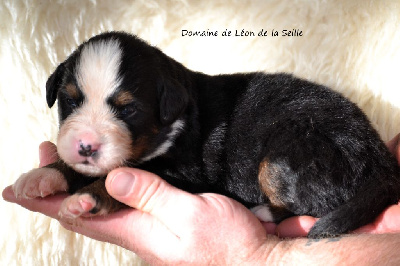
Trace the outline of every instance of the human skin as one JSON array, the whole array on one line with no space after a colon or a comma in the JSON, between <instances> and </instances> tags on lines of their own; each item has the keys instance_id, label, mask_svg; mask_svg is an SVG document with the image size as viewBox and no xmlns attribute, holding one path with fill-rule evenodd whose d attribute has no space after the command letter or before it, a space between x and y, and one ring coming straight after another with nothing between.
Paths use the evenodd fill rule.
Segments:
<instances>
[{"instance_id":1,"label":"human skin","mask_svg":"<svg viewBox=\"0 0 400 266\"><path fill-rule=\"evenodd\" d=\"M156 264L184 264L188 263L207 264L236 264L246 262L264 262L272 264L286 261L308 263L360 263L367 262L372 264L381 263L400 263L398 252L400 241L400 231L400 205L393 205L386 209L373 223L358 229L358 233L381 233L379 234L353 234L338 238L318 240L310 240L305 238L287 239L282 238L304 236L315 222L315 218L306 216L290 218L277 225L260 223L254 215L240 203L221 195L209 193L194 195L173 187L154 174L137 169L127 168L119 168L109 174L106 181L106 188L110 195L133 208L123 210L106 216L82 217L72 220L58 217L58 211L61 203L68 194L59 194L45 198L27 199L15 198L10 186L3 191L3 199L16 203L32 211L39 212L58 220L65 228L98 240L116 244L134 252L149 263ZM41 167L57 159L56 146L46 141L40 145ZM397 137L388 143L389 149L399 158L400 150Z\"/></svg>"}]
</instances>

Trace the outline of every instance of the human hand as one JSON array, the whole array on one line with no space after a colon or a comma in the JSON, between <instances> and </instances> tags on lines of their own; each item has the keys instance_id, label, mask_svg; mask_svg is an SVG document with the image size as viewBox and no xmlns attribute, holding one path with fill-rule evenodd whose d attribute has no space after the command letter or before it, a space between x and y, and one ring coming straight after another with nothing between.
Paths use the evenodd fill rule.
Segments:
<instances>
[{"instance_id":1,"label":"human hand","mask_svg":"<svg viewBox=\"0 0 400 266\"><path fill-rule=\"evenodd\" d=\"M17 203L30 210L42 213L58 220L65 228L101 241L113 243L133 251L148 262L155 263L171 264L195 262L201 264L237 264L243 261L251 262L253 260L266 259L269 253L279 241L276 237L268 235L256 217L247 209L237 202L224 196L216 194L206 194L194 195L173 187L156 175L137 169L121 168L111 172L108 176L106 183L106 187L110 195L133 208L127 209L105 216L97 216L89 218L65 219L58 216L59 207L67 194L60 194L43 198L28 199L15 198L10 186L3 192L3 196L6 200ZM46 141L40 147L41 167L56 160L56 146Z\"/></svg>"},{"instance_id":2,"label":"human hand","mask_svg":"<svg viewBox=\"0 0 400 266\"><path fill-rule=\"evenodd\" d=\"M276 225L272 223L263 223L264 229L260 231L259 223L254 223L254 216L240 204L223 196L214 194L205 194L195 196L179 190L170 186L152 174L133 169L119 169L112 172L108 178L106 183L107 189L110 189L111 176L117 176L118 171L133 171L146 180L156 180L168 188L168 192L172 194L183 195L190 198L194 197L197 198L196 202L202 202L202 204L193 206L194 201L190 200L189 209L193 212L199 211L204 219L215 219L214 210L219 220L218 224L227 224L234 227L238 225L236 216L240 217L241 225L242 226L244 220L249 220L252 222L245 224L255 226L251 231L255 230L260 233L257 239L265 237L265 231L269 234L276 234L281 237L291 237L306 236L309 230L313 225L317 219L310 216L292 217ZM159 223L163 224L163 217L154 216L153 213L137 207L137 210L126 210L104 217L97 217L91 220L79 219L73 224L69 221L60 221L62 225L69 229L96 239L113 243L118 244L136 252L141 255L136 249L141 247L146 253L146 246L139 243L140 237L128 241L121 236L129 236L123 230L119 234L116 232L117 228L141 228L140 232L143 232L142 226L146 228L154 223L143 222L143 224L138 222L146 219L145 218L137 220L129 217L133 217L137 215L145 217L150 220L151 218ZM59 219L57 213L62 200L67 196L63 195L58 195L42 199L27 200L15 199L10 187L3 192L3 197L7 200L17 203L33 211L38 211L54 218ZM374 223L364 226L355 232L383 233L388 232L400 231L400 223L397 218L400 216L400 205L392 205L377 218ZM41 167L56 160L56 147L52 144L46 142L41 145ZM165 211L173 213L173 223L181 219L187 222L194 217L182 216L182 209L177 207L172 204L167 204ZM387 144L389 148L400 160L399 153L398 136ZM227 205L232 212L226 217L223 211L215 211L216 205L224 209ZM127 198L124 199L114 196L119 200L132 206L132 204L126 202ZM150 198L157 197L157 193L151 190ZM251 229L247 226L241 227L239 231ZM149 243L157 239L162 235L156 235ZM189 223L191 227L195 227L196 223ZM139 185L143 189L148 188L144 185ZM224 204L218 204L219 199ZM136 193L135 198L140 199ZM111 196L113 192L109 190ZM163 194L165 198L170 198ZM119 220L117 225L115 220ZM206 207L207 210L201 210ZM131 222L132 226L128 226Z\"/></svg>"}]
</instances>

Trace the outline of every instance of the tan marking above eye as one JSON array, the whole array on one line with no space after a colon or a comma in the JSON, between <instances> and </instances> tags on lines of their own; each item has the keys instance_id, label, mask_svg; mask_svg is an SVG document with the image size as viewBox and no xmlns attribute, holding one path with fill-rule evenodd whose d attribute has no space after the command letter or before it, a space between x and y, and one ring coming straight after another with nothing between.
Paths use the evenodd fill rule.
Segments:
<instances>
[{"instance_id":1,"label":"tan marking above eye","mask_svg":"<svg viewBox=\"0 0 400 266\"><path fill-rule=\"evenodd\" d=\"M75 99L79 98L79 94L80 95L78 90L74 84L73 84L70 83L65 86L65 89L67 93L71 98L75 98Z\"/></svg>"},{"instance_id":2,"label":"tan marking above eye","mask_svg":"<svg viewBox=\"0 0 400 266\"><path fill-rule=\"evenodd\" d=\"M133 102L134 98L132 94L130 92L126 91L120 91L122 92L118 92L116 96L114 98L114 103L119 106L122 106L127 105Z\"/></svg>"}]
</instances>

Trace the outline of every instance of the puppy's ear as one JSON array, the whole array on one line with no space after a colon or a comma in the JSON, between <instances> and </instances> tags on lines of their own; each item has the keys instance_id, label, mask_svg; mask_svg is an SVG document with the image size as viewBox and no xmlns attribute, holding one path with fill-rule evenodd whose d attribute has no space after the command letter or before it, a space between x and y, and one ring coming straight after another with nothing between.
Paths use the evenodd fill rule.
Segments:
<instances>
[{"instance_id":1,"label":"puppy's ear","mask_svg":"<svg viewBox=\"0 0 400 266\"><path fill-rule=\"evenodd\" d=\"M46 83L46 98L48 106L51 108L54 104L56 100L59 87L62 85L62 81L65 68L63 63L57 67L55 71L51 74Z\"/></svg>"},{"instance_id":2,"label":"puppy's ear","mask_svg":"<svg viewBox=\"0 0 400 266\"><path fill-rule=\"evenodd\" d=\"M170 124L180 116L186 108L187 104L188 104L189 98L187 91L180 83L175 80L171 79L164 79L163 83L159 87L159 93L160 115L161 124L166 125Z\"/></svg>"}]
</instances>

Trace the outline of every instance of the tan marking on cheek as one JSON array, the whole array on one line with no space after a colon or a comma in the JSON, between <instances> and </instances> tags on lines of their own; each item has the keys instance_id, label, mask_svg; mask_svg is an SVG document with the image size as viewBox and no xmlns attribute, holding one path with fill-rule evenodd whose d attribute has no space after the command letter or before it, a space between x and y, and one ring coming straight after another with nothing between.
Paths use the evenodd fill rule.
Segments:
<instances>
[{"instance_id":1,"label":"tan marking on cheek","mask_svg":"<svg viewBox=\"0 0 400 266\"><path fill-rule=\"evenodd\" d=\"M137 160L139 160L143 155L148 148L148 146L149 142L147 137L143 136L144 137L140 137L135 141L133 142L132 147L132 159Z\"/></svg>"},{"instance_id":2,"label":"tan marking on cheek","mask_svg":"<svg viewBox=\"0 0 400 266\"><path fill-rule=\"evenodd\" d=\"M129 92L125 91L122 91L118 93L114 100L115 104L121 106L123 106L132 103L134 99L133 95Z\"/></svg>"},{"instance_id":3,"label":"tan marking on cheek","mask_svg":"<svg viewBox=\"0 0 400 266\"><path fill-rule=\"evenodd\" d=\"M65 87L65 89L69 96L76 99L77 98L79 98L79 92L75 85L73 84L67 84Z\"/></svg>"},{"instance_id":4,"label":"tan marking on cheek","mask_svg":"<svg viewBox=\"0 0 400 266\"><path fill-rule=\"evenodd\" d=\"M158 127L157 126L153 126L151 129L151 132L155 135L157 135L159 132L160 131Z\"/></svg>"},{"instance_id":5,"label":"tan marking on cheek","mask_svg":"<svg viewBox=\"0 0 400 266\"><path fill-rule=\"evenodd\" d=\"M258 179L262 190L269 199L272 207L277 208L281 208L285 207L285 205L280 198L279 192L280 188L279 180L280 176L279 169L272 165L271 166L266 158L260 163L259 168Z\"/></svg>"}]
</instances>

